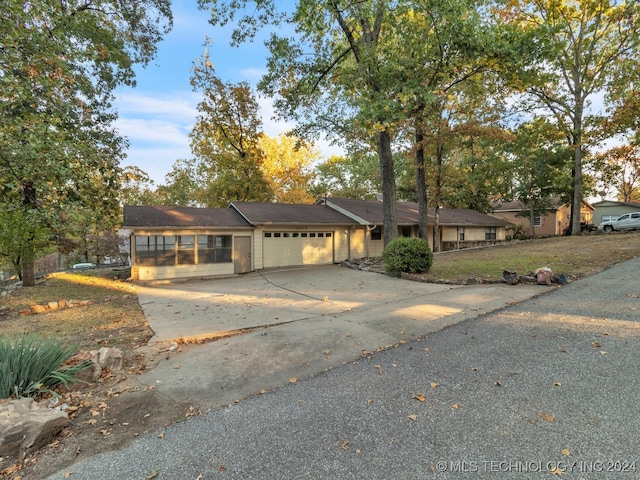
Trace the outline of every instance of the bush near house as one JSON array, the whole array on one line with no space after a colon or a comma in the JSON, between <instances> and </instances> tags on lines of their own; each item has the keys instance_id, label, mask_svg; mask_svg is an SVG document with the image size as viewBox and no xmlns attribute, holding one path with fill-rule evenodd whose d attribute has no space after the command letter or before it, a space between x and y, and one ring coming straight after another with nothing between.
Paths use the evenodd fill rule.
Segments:
<instances>
[{"instance_id":1,"label":"bush near house","mask_svg":"<svg viewBox=\"0 0 640 480\"><path fill-rule=\"evenodd\" d=\"M402 273L419 274L427 273L432 265L433 259L433 255L428 243L423 239L415 237L411 238L402 237L392 241L385 248L383 252L383 258L386 272L391 276L400 277Z\"/></svg>"}]
</instances>

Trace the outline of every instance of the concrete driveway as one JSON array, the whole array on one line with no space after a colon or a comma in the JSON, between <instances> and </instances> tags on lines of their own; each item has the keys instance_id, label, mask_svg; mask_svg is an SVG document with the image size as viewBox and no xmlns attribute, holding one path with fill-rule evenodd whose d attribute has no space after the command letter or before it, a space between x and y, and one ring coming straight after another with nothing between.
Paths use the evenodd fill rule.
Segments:
<instances>
[{"instance_id":1,"label":"concrete driveway","mask_svg":"<svg viewBox=\"0 0 640 480\"><path fill-rule=\"evenodd\" d=\"M137 286L140 303L155 334L151 342L169 342L180 339L188 343L139 378L140 384L152 384L161 392L178 401L192 401L205 408L222 406L254 394L281 386L294 379L306 378L375 351L428 335L445 327L522 301L548 291L549 287L533 285L510 286L505 284L458 286L421 283L392 278L384 275L333 266L324 266L260 272L232 278ZM188 344L215 338L219 340L200 345ZM243 331L241 335L228 336Z\"/></svg>"}]
</instances>

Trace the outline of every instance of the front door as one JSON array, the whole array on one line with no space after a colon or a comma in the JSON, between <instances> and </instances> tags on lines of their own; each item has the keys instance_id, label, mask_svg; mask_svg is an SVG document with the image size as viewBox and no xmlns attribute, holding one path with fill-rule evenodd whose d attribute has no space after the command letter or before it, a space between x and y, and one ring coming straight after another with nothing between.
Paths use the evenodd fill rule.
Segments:
<instances>
[{"instance_id":1,"label":"front door","mask_svg":"<svg viewBox=\"0 0 640 480\"><path fill-rule=\"evenodd\" d=\"M234 274L251 272L251 236L236 236L234 239Z\"/></svg>"}]
</instances>

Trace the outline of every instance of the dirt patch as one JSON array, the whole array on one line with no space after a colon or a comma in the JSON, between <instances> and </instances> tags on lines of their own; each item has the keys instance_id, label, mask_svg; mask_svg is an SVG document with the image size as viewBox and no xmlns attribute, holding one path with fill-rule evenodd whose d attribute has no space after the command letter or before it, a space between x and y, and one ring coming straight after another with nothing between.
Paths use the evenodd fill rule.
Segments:
<instances>
[{"instance_id":1,"label":"dirt patch","mask_svg":"<svg viewBox=\"0 0 640 480\"><path fill-rule=\"evenodd\" d=\"M164 427L203 413L190 403L179 403L168 397L159 393L151 386L142 386L136 381L138 376L158 361L171 355L166 345L157 344L140 348L126 358L126 372L114 375L106 371L97 382L72 391L59 388L60 399L48 397L48 401L56 407L64 409L69 415L71 422L53 442L41 449L23 458L6 456L0 460L0 477L15 479L42 479L63 468L67 474L73 472L73 463L83 458L97 453L124 448L137 437L157 431L161 432Z\"/></svg>"}]
</instances>

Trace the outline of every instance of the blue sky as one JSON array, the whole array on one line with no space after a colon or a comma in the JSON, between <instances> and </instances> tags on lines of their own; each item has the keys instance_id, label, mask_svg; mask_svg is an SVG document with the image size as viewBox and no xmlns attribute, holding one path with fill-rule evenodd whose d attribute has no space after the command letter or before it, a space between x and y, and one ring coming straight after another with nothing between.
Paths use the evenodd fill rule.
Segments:
<instances>
[{"instance_id":1,"label":"blue sky","mask_svg":"<svg viewBox=\"0 0 640 480\"><path fill-rule=\"evenodd\" d=\"M157 59L145 68L137 67L137 88L120 89L117 93L115 106L119 114L117 125L121 135L127 137L130 143L127 159L122 161L121 166L134 165L145 171L157 184L164 183L165 175L170 172L175 159L191 158L188 137L197 116L196 108L202 94L190 90L190 70L195 59L202 56L206 36L214 41L209 51L217 76L227 83L245 81L255 86L265 70L267 51L261 39L237 48L228 46L232 27L214 28L208 23L209 12L197 10L196 0L181 0L173 4L174 28L159 45ZM287 131L292 126L272 121L273 110L269 99L259 98L265 134L276 136ZM327 145L318 144L325 155L335 153Z\"/></svg>"}]
</instances>

